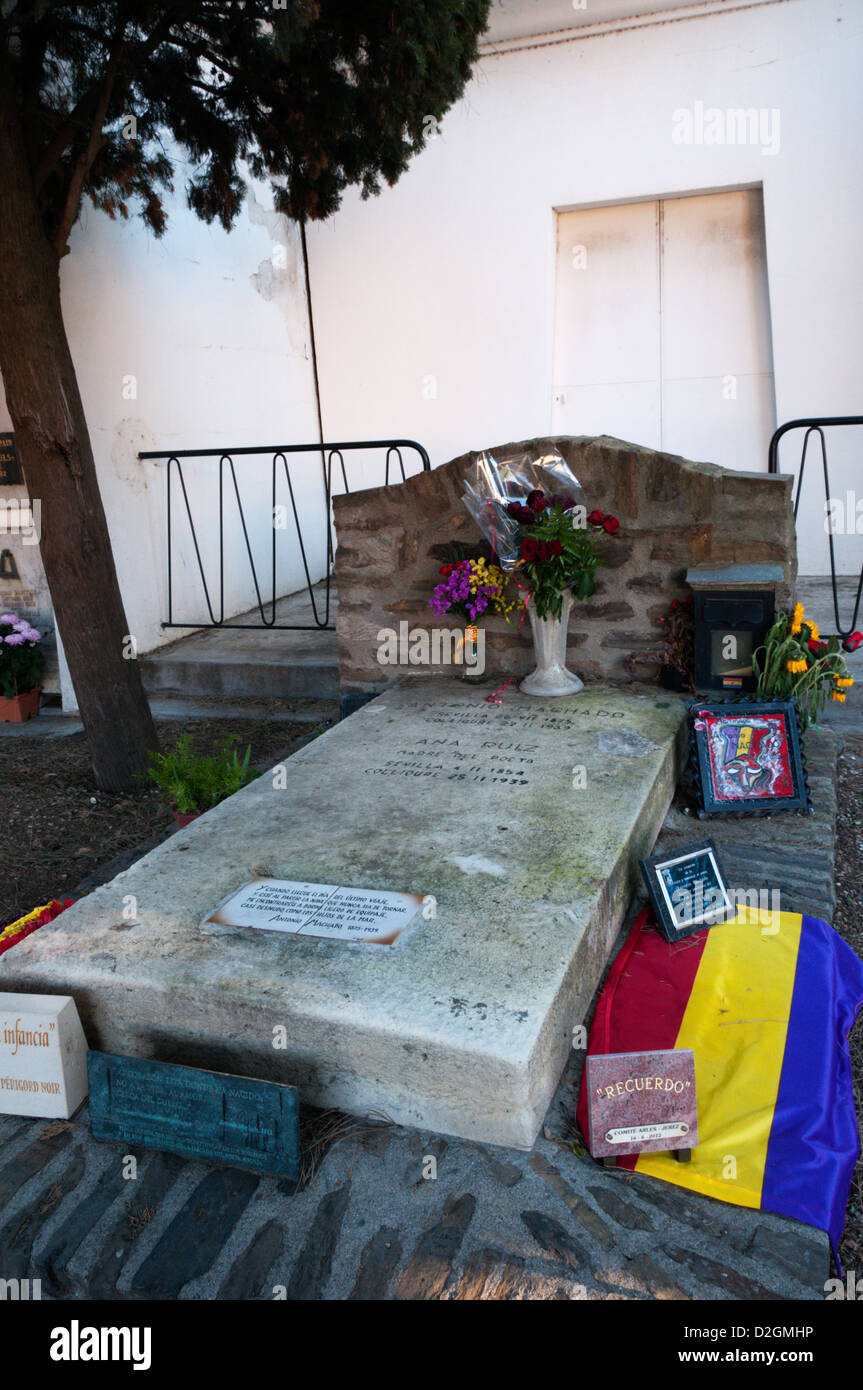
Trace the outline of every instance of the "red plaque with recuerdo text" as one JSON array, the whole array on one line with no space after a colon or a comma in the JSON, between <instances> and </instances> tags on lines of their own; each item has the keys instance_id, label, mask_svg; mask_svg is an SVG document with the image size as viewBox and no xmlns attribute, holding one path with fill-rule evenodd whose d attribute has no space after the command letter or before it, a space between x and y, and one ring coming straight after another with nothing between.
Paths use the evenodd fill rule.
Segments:
<instances>
[{"instance_id":1,"label":"red plaque with recuerdo text","mask_svg":"<svg viewBox=\"0 0 863 1390\"><path fill-rule=\"evenodd\" d=\"M689 1048L654 1051L589 1055L586 1060L589 1125L588 1145L593 1158L605 1158L637 1153L690 1149L697 1146L698 1138L694 1054Z\"/></svg>"}]
</instances>

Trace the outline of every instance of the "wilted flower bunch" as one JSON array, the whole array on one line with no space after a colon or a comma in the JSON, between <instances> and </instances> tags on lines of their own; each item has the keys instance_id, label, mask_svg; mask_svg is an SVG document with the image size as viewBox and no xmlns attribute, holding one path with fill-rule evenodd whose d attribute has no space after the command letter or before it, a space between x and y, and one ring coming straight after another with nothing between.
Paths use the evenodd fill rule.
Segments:
<instances>
[{"instance_id":1,"label":"wilted flower bunch","mask_svg":"<svg viewBox=\"0 0 863 1390\"><path fill-rule=\"evenodd\" d=\"M26 619L7 613L0 616L0 694L9 700L20 694L24 694L36 687L44 669L45 660L40 645L42 634Z\"/></svg>"},{"instance_id":2,"label":"wilted flower bunch","mask_svg":"<svg viewBox=\"0 0 863 1390\"><path fill-rule=\"evenodd\" d=\"M835 635L824 642L815 623L805 617L804 606L798 602L792 614L781 612L766 636L764 644L753 655L753 668L757 677L757 693L763 697L782 698L797 697L803 727L816 721L821 708L827 698L844 703L847 689L854 685L839 647L839 640Z\"/></svg>"},{"instance_id":3,"label":"wilted flower bunch","mask_svg":"<svg viewBox=\"0 0 863 1390\"><path fill-rule=\"evenodd\" d=\"M498 566L482 557L444 564L439 570L444 581L435 587L429 604L438 619L452 612L473 624L488 608L507 617L520 601L508 595L508 579Z\"/></svg>"},{"instance_id":4,"label":"wilted flower bunch","mask_svg":"<svg viewBox=\"0 0 863 1390\"><path fill-rule=\"evenodd\" d=\"M523 503L515 501L506 506L506 514L520 526L519 561L538 616L543 619L549 616L561 617L563 593L569 588L578 600L589 600L595 591L595 569L602 561L595 545L600 533L615 537L621 529L617 517L595 510L586 515L574 496L566 493L546 493L539 488L529 493Z\"/></svg>"},{"instance_id":5,"label":"wilted flower bunch","mask_svg":"<svg viewBox=\"0 0 863 1390\"><path fill-rule=\"evenodd\" d=\"M671 667L681 675L691 688L693 678L694 660L694 609L693 596L691 592L682 599L674 598L666 615L658 617L657 623L664 626L664 646L661 654L662 664Z\"/></svg>"}]
</instances>

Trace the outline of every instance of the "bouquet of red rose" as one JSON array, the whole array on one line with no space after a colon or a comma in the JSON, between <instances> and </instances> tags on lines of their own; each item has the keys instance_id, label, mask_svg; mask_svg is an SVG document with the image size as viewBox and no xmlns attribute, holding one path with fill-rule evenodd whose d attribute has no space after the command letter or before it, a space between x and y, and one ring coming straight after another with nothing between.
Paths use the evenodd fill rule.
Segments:
<instances>
[{"instance_id":1,"label":"bouquet of red rose","mask_svg":"<svg viewBox=\"0 0 863 1390\"><path fill-rule=\"evenodd\" d=\"M541 620L550 616L561 618L564 591L571 590L577 600L589 601L595 590L595 569L603 563L595 542L605 535L616 536L621 525L615 516L595 510L583 517L583 508L567 506L568 498L535 490L528 495L524 504L513 502L506 508L509 516L520 528L519 566L525 577L537 615Z\"/></svg>"}]
</instances>

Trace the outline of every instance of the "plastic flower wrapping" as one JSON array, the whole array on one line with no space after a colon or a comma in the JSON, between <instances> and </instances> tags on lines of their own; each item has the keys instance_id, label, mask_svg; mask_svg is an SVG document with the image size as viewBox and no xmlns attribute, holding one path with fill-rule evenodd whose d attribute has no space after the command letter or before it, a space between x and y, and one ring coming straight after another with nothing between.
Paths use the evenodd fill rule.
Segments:
<instances>
[{"instance_id":1,"label":"plastic flower wrapping","mask_svg":"<svg viewBox=\"0 0 863 1390\"><path fill-rule=\"evenodd\" d=\"M507 510L514 504L525 506L531 493L542 492L550 504L559 503L566 513L577 506L586 507L584 492L565 460L556 449L541 452L521 451L510 454L481 452L471 473L464 481L462 500L505 571L513 570L520 559L521 521Z\"/></svg>"}]
</instances>

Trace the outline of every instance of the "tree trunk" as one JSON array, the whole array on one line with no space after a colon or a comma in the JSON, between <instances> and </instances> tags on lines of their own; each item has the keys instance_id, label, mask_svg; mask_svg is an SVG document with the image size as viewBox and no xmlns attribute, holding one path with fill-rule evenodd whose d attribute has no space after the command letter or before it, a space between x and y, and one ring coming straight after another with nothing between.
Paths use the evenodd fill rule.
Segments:
<instances>
[{"instance_id":1,"label":"tree trunk","mask_svg":"<svg viewBox=\"0 0 863 1390\"><path fill-rule=\"evenodd\" d=\"M62 319L58 261L45 236L24 151L23 135L11 92L0 98L0 235L0 368L28 491L36 509L41 508L41 555L58 626L92 756L97 787L110 792L130 787L147 768L147 751L156 747L156 736L137 661L124 656L127 625L83 407Z\"/></svg>"}]
</instances>

